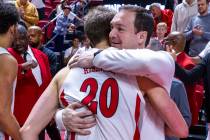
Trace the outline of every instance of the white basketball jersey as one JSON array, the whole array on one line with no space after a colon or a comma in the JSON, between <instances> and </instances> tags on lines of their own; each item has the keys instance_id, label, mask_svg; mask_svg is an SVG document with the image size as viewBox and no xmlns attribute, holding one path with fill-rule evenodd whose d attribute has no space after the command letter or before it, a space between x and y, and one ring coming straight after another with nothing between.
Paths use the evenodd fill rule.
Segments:
<instances>
[{"instance_id":1,"label":"white basketball jersey","mask_svg":"<svg viewBox=\"0 0 210 140\"><path fill-rule=\"evenodd\" d=\"M60 93L60 102L63 107L67 106L70 102L75 101L79 101L85 105L89 109L96 114L96 118L97 124L91 129L91 134L87 136L76 135L73 133L69 136L68 140L140 140L140 132L142 120L142 115L145 102L139 89L135 77L117 74L109 72L105 72L100 69L95 68L91 69L73 68L75 69L71 69L68 75L65 80Z\"/></svg>"},{"instance_id":2,"label":"white basketball jersey","mask_svg":"<svg viewBox=\"0 0 210 140\"><path fill-rule=\"evenodd\" d=\"M12 109L12 113L14 110L14 98L15 94L14 96L15 92L16 84L16 79L13 84L13 92L12 103L11 107ZM0 131L0 140L11 140L11 137L5 136L5 134L4 133ZM0 47L0 55L3 54L11 54L4 48Z\"/></svg>"}]
</instances>

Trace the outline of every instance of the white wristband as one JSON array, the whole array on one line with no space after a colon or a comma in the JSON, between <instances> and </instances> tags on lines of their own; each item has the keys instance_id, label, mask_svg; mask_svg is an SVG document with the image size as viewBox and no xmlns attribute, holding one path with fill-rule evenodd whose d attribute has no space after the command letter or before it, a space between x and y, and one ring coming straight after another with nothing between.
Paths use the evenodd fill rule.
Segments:
<instances>
[{"instance_id":1,"label":"white wristband","mask_svg":"<svg viewBox=\"0 0 210 140\"><path fill-rule=\"evenodd\" d=\"M63 114L64 109L60 109L62 110L58 110L55 115L55 121L57 125L57 128L62 131L66 131L66 129L63 123L62 116L62 112Z\"/></svg>"}]
</instances>

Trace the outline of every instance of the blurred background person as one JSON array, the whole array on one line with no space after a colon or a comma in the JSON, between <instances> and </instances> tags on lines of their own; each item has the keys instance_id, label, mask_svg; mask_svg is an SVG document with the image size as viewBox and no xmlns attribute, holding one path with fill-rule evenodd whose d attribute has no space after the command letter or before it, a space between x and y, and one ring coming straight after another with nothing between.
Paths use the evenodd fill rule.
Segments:
<instances>
[{"instance_id":1,"label":"blurred background person","mask_svg":"<svg viewBox=\"0 0 210 140\"><path fill-rule=\"evenodd\" d=\"M36 25L38 23L39 19L38 12L35 5L30 2L27 0L16 0L15 4L17 9L18 9L19 13L21 17L25 22L27 26L28 27L32 25Z\"/></svg>"}]
</instances>

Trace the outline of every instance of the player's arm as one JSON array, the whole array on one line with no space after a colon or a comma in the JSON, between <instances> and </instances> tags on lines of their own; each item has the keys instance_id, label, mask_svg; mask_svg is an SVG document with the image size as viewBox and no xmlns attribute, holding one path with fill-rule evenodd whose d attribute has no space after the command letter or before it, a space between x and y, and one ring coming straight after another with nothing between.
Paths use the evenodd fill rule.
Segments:
<instances>
[{"instance_id":1,"label":"player's arm","mask_svg":"<svg viewBox=\"0 0 210 140\"><path fill-rule=\"evenodd\" d=\"M63 69L55 76L49 85L36 103L23 126L20 131L22 136L23 140L38 140L38 136L40 132L52 119L58 107L58 97L59 91L61 84L67 73L68 69Z\"/></svg>"},{"instance_id":2,"label":"player's arm","mask_svg":"<svg viewBox=\"0 0 210 140\"><path fill-rule=\"evenodd\" d=\"M155 52L151 50L147 49L126 49L122 50L114 49L106 49L98 53L94 56L93 53L88 52L88 51L78 55L79 56L74 56L74 58L70 60L69 65L70 63L70 67L76 66L83 67L89 67L92 65L103 69L109 71L126 74L129 75L136 75L148 77L150 79L160 84L160 85L164 85L164 83L170 83L169 81L165 81L167 77L174 73L174 62L173 58L169 55L169 53L162 51Z\"/></svg>"},{"instance_id":3,"label":"player's arm","mask_svg":"<svg viewBox=\"0 0 210 140\"><path fill-rule=\"evenodd\" d=\"M17 63L15 59L11 56L6 54L7 55L1 55L0 58L0 63L1 67L0 72L0 95L0 127L2 131L6 133L10 136L15 140L19 140L21 139L19 131L19 127L20 128L18 123L12 112L11 107L13 95L13 84L16 78L17 72Z\"/></svg>"},{"instance_id":4,"label":"player's arm","mask_svg":"<svg viewBox=\"0 0 210 140\"><path fill-rule=\"evenodd\" d=\"M163 51L155 52L151 50L147 49L133 49L115 50L107 49L102 51L95 56L93 60L93 65L108 71L113 71L119 73L127 74L128 71L130 76L131 75L138 75L143 76L149 74L155 74L160 72L160 69L164 74L164 69L160 66L174 65L172 57L166 52ZM128 67L131 66L133 67Z\"/></svg>"},{"instance_id":5,"label":"player's arm","mask_svg":"<svg viewBox=\"0 0 210 140\"><path fill-rule=\"evenodd\" d=\"M144 91L146 96L148 97L149 101L154 109L158 112L160 116L164 121L166 125L169 128L166 130L167 134L168 134L181 138L189 136L188 135L188 127L184 119L181 114L176 105L167 93L167 91L152 81L146 78L142 77L137 77L138 82L140 89Z\"/></svg>"}]
</instances>

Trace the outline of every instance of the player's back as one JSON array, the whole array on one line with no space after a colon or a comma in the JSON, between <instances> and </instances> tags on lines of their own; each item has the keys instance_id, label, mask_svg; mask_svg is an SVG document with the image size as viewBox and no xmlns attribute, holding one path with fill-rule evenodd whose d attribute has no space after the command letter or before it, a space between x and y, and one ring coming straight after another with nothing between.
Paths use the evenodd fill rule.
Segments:
<instances>
[{"instance_id":1,"label":"player's back","mask_svg":"<svg viewBox=\"0 0 210 140\"><path fill-rule=\"evenodd\" d=\"M139 90L137 83L136 78L131 76L121 75L109 72L105 72L100 69L93 68L91 69L73 68L69 73L64 82L60 95L60 101L63 106L67 106L71 102L76 100L81 102L89 108L93 112L96 114L97 125L91 129L91 135L85 136L76 136L76 140L107 140L111 140L115 139L119 140L123 140L140 139L140 134L141 122L144 105L144 100Z\"/></svg>"}]
</instances>

